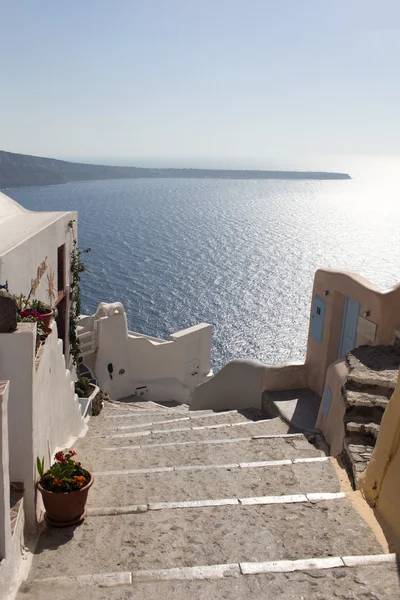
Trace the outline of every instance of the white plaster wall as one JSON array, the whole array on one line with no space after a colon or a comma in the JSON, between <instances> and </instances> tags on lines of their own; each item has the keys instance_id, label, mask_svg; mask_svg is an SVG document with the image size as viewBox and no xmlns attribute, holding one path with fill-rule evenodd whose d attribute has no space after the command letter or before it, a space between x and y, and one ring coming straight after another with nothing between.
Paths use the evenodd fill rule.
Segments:
<instances>
[{"instance_id":1,"label":"white plaster wall","mask_svg":"<svg viewBox=\"0 0 400 600\"><path fill-rule=\"evenodd\" d=\"M11 548L8 557L0 563L0 592L5 595L0 597L1 599L12 600L16 597L18 590L23 580L27 579L33 556L28 554L26 545L31 542L25 536L25 528L24 499L23 501L15 527L11 543Z\"/></svg>"},{"instance_id":2,"label":"white plaster wall","mask_svg":"<svg viewBox=\"0 0 400 600\"><path fill-rule=\"evenodd\" d=\"M34 477L34 471L32 455L32 398L33 380L35 365L35 355L36 325L29 323L19 323L16 332L0 334L0 379L8 379L10 383L8 409L9 443L9 473L11 481L23 482L25 487L24 501L27 512L26 519L29 527L35 527L35 497L33 485Z\"/></svg>"},{"instance_id":3,"label":"white plaster wall","mask_svg":"<svg viewBox=\"0 0 400 600\"><path fill-rule=\"evenodd\" d=\"M32 419L33 425L32 437L33 441L33 458L35 463L37 456L45 458L46 469L54 456L56 449L72 446L78 437L86 433L86 426L81 410L78 398L75 393L70 371L66 369L61 340L57 336L57 327L54 322L52 329L52 333L47 337L38 367L34 374L33 385L33 415Z\"/></svg>"},{"instance_id":4,"label":"white plaster wall","mask_svg":"<svg viewBox=\"0 0 400 600\"><path fill-rule=\"evenodd\" d=\"M308 378L307 365L302 362L295 362L293 363L286 363L277 365L265 366L262 387L262 391L273 391L288 390L307 387L308 383Z\"/></svg>"},{"instance_id":5,"label":"white plaster wall","mask_svg":"<svg viewBox=\"0 0 400 600\"><path fill-rule=\"evenodd\" d=\"M178 375L188 389L191 397L195 388L199 383L206 381L211 369L211 358L212 326L203 323L170 335L168 339L174 341L176 348L175 352L182 357L177 366L179 370Z\"/></svg>"},{"instance_id":6,"label":"white plaster wall","mask_svg":"<svg viewBox=\"0 0 400 600\"><path fill-rule=\"evenodd\" d=\"M252 360L240 360L238 359L230 362L226 365L212 378L196 387L193 394L190 410L198 410L209 409L216 410L241 409L252 407L261 409L262 391L265 365L260 362Z\"/></svg>"},{"instance_id":7,"label":"white plaster wall","mask_svg":"<svg viewBox=\"0 0 400 600\"><path fill-rule=\"evenodd\" d=\"M111 311L108 316L103 316L96 320L97 337L96 342L95 374L101 388L110 394L113 399L120 399L135 393L137 387L147 386L147 398L154 400L175 400L179 402L189 402L191 391L198 382L205 379L210 369L211 326L205 324L171 335L169 341L162 341L128 331L125 310L119 305L115 312ZM108 366L111 362L113 368L112 379L109 374ZM97 314L106 314L107 310L102 308Z\"/></svg>"},{"instance_id":8,"label":"white plaster wall","mask_svg":"<svg viewBox=\"0 0 400 600\"><path fill-rule=\"evenodd\" d=\"M34 297L50 304L50 299L48 294L49 284L47 277L54 275L54 280L56 297L51 302L53 306L57 297L57 255L58 247L65 244L65 255L66 283L69 283L69 258L73 241L73 230L68 226L68 222L72 220L77 221L77 213L73 212L59 213L55 222L49 224L18 244L10 250L0 256L0 283L4 285L7 279L10 293L18 295L22 293L28 296L31 286L31 280L36 278L39 265L47 258L47 268L41 279ZM76 223L74 223L74 232L76 229Z\"/></svg>"},{"instance_id":9,"label":"white plaster wall","mask_svg":"<svg viewBox=\"0 0 400 600\"><path fill-rule=\"evenodd\" d=\"M46 467L56 448L72 444L77 437L85 433L85 423L82 417L78 400L74 392L70 373L66 370L61 340L58 339L56 326L53 322L53 330L46 340L37 370L35 366L35 354L36 324L20 323L16 332L0 334L0 379L10 381L8 417L9 439L9 469L11 481L23 481L25 488L24 502L28 527L34 528L36 524L35 494L34 483L36 479L36 456L44 456Z\"/></svg>"},{"instance_id":10,"label":"white plaster wall","mask_svg":"<svg viewBox=\"0 0 400 600\"><path fill-rule=\"evenodd\" d=\"M272 391L307 387L307 369L305 364L300 362L269 366L255 360L234 360L227 364L214 376L195 388L190 410L210 409L217 410L253 408L261 408L263 391L268 390Z\"/></svg>"},{"instance_id":11,"label":"white plaster wall","mask_svg":"<svg viewBox=\"0 0 400 600\"><path fill-rule=\"evenodd\" d=\"M342 452L345 434L344 423L344 418L346 410L341 390L347 378L348 372L348 368L346 364L345 358L340 358L328 367L325 382L321 403L316 423L316 427L321 430L330 447L330 454L335 457ZM322 410L324 393L329 385L331 391L332 397L328 413L325 416Z\"/></svg>"},{"instance_id":12,"label":"white plaster wall","mask_svg":"<svg viewBox=\"0 0 400 600\"><path fill-rule=\"evenodd\" d=\"M0 561L6 557L8 558L11 550L10 502L10 490L9 467L8 419L8 402L9 386L8 382L0 382Z\"/></svg>"},{"instance_id":13,"label":"white plaster wall","mask_svg":"<svg viewBox=\"0 0 400 600\"><path fill-rule=\"evenodd\" d=\"M0 382L0 597L5 599L14 597L20 583L21 565L25 546L24 533L24 519L23 508L20 509L17 522L15 526L13 536L11 536L10 509L10 490L8 424L7 416L8 412L9 382Z\"/></svg>"},{"instance_id":14,"label":"white plaster wall","mask_svg":"<svg viewBox=\"0 0 400 600\"><path fill-rule=\"evenodd\" d=\"M17 216L23 214L28 211L11 198L0 191L0 221L6 220L13 217L13 216Z\"/></svg>"},{"instance_id":15,"label":"white plaster wall","mask_svg":"<svg viewBox=\"0 0 400 600\"><path fill-rule=\"evenodd\" d=\"M27 464L26 457L32 454L32 393L34 370L35 343L36 333L36 325L29 323L19 323L16 332L0 334L0 379L10 381L8 408L10 471L10 477L12 481L21 481L32 480L32 466Z\"/></svg>"}]
</instances>

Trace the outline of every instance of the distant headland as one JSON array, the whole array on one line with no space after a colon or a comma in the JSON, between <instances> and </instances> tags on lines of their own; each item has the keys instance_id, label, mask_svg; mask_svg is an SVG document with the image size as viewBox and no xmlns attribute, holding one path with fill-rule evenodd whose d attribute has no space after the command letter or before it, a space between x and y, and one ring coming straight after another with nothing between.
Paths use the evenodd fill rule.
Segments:
<instances>
[{"instance_id":1,"label":"distant headland","mask_svg":"<svg viewBox=\"0 0 400 600\"><path fill-rule=\"evenodd\" d=\"M215 179L257 179L310 180L338 180L351 179L350 175L346 173L303 171L263 170L228 170L214 169L176 168L149 168L99 165L71 162L22 154L0 151L0 189L16 187L51 185L80 181L115 179L155 178L192 178Z\"/></svg>"}]
</instances>

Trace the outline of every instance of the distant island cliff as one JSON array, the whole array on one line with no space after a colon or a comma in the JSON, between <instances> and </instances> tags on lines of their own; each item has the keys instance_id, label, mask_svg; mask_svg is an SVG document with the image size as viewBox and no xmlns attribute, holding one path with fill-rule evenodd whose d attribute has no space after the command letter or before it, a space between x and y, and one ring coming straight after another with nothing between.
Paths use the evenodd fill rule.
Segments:
<instances>
[{"instance_id":1,"label":"distant island cliff","mask_svg":"<svg viewBox=\"0 0 400 600\"><path fill-rule=\"evenodd\" d=\"M111 179L158 178L197 178L220 179L283 179L338 180L351 179L350 175L345 173L302 171L258 170L236 170L177 168L156 168L124 167L78 163L48 158L37 157L29 155L0 151L0 189L15 187L50 185L79 181Z\"/></svg>"}]
</instances>

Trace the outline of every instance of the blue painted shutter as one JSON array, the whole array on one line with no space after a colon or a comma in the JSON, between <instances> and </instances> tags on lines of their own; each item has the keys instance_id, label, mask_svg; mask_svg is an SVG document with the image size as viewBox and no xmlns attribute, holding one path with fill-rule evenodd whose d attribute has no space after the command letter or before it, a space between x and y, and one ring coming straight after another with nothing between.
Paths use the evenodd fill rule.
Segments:
<instances>
[{"instance_id":1,"label":"blue painted shutter","mask_svg":"<svg viewBox=\"0 0 400 600\"><path fill-rule=\"evenodd\" d=\"M328 386L325 391L325 392L322 403L322 412L324 416L327 416L329 412L330 407L332 398L332 395L331 388Z\"/></svg>"}]
</instances>

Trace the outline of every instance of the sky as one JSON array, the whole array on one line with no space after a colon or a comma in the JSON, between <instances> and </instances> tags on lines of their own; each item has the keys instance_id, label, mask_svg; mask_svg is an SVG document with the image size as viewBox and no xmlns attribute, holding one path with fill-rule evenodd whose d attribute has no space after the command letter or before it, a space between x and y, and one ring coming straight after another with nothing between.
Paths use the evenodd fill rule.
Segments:
<instances>
[{"instance_id":1,"label":"sky","mask_svg":"<svg viewBox=\"0 0 400 600\"><path fill-rule=\"evenodd\" d=\"M71 0L59 3L53 0L0 0L0 149L42 156L117 164L266 168L280 164L296 166L305 158L353 154L400 155L400 4L399 0L135 0Z\"/></svg>"}]
</instances>

